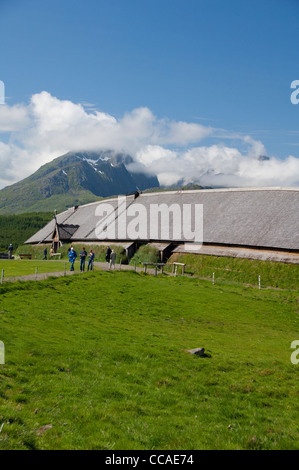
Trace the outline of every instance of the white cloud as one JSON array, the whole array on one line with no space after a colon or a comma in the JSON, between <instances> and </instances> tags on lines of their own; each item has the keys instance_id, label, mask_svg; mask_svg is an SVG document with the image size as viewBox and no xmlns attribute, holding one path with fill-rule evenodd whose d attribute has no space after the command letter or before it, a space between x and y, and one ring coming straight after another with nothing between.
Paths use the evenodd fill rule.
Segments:
<instances>
[{"instance_id":1,"label":"white cloud","mask_svg":"<svg viewBox=\"0 0 299 470\"><path fill-rule=\"evenodd\" d=\"M110 149L130 153L136 162L129 167L134 171L139 171L144 168L151 174L157 174L161 185L174 185L181 180L186 183L195 182L210 186L298 186L299 160L291 156L285 160L272 158L268 161L259 161L258 156L267 154L263 143L248 136L243 137L231 134L232 146L219 144L219 135L224 131L193 123L171 121L165 118L160 120L146 107L134 109L118 119L110 115L67 100L60 100L45 92L33 95L29 104L12 106L0 105L0 132L9 133L9 138L2 142L0 133L0 168L1 174L0 187L11 184L29 175L45 163L71 150L85 150ZM202 140L208 137L214 138L215 144L207 146L201 145ZM230 138L226 133L225 140Z\"/></svg>"},{"instance_id":2,"label":"white cloud","mask_svg":"<svg viewBox=\"0 0 299 470\"><path fill-rule=\"evenodd\" d=\"M30 121L29 117L28 108L22 105L17 105L10 107L6 105L0 105L0 132L11 132L18 131L25 128L30 125Z\"/></svg>"},{"instance_id":3,"label":"white cloud","mask_svg":"<svg viewBox=\"0 0 299 470\"><path fill-rule=\"evenodd\" d=\"M284 160L273 158L264 161L258 159L260 155L265 155L265 150L262 143L247 138L243 141L249 144L246 154L241 153L238 149L221 145L215 145L198 147L185 151L172 151L159 146L148 146L136 154L136 160L150 170L154 169L162 185L174 185L179 181L186 184L195 182L205 186L245 187L278 186L299 186L299 159L291 156ZM134 163L131 168L134 169Z\"/></svg>"}]
</instances>

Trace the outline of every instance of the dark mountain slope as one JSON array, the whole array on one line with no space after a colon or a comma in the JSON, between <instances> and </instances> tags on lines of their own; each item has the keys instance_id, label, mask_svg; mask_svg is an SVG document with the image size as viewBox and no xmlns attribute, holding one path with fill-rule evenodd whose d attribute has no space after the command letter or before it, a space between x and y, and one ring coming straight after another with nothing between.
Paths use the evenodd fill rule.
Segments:
<instances>
[{"instance_id":1,"label":"dark mountain slope","mask_svg":"<svg viewBox=\"0 0 299 470\"><path fill-rule=\"evenodd\" d=\"M158 178L141 173L133 173L128 171L126 166L133 161L131 156L111 151L102 151L98 152L71 152L55 159L51 162L44 165L32 175L17 183L5 188L0 191L0 214L5 214L40 211L62 211L71 206L95 201L100 198L133 192L137 189L142 190L159 186Z\"/></svg>"}]
</instances>

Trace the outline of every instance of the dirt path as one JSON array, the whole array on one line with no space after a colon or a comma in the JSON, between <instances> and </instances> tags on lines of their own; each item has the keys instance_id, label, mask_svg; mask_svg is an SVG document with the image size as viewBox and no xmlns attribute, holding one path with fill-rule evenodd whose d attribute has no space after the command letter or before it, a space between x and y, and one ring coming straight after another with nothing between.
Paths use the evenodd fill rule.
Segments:
<instances>
[{"instance_id":1,"label":"dirt path","mask_svg":"<svg viewBox=\"0 0 299 470\"><path fill-rule=\"evenodd\" d=\"M79 270L71 271L69 269L65 271L45 273L40 273L29 275L10 277L4 278L4 282L28 281L33 280L44 280L50 277L60 277L67 276L75 274L80 274L84 275L88 274L87 271L81 274ZM95 271L99 270L106 271L110 271L110 267L108 263L102 262L95 262L94 265ZM115 271L135 271L135 267L128 265L123 265L115 264ZM155 273L155 269L147 268L147 273L154 275ZM136 267L136 272L144 272L144 267ZM158 273L162 273L159 270ZM166 274L173 275L168 273Z\"/></svg>"},{"instance_id":2,"label":"dirt path","mask_svg":"<svg viewBox=\"0 0 299 470\"><path fill-rule=\"evenodd\" d=\"M62 277L71 275L75 274L88 276L88 272L81 273L78 269L72 272L69 269L65 271L45 273L38 273L36 274L4 278L3 282L29 281L33 280L35 281L48 279L50 277ZM144 272L144 267L137 267L129 265L124 265L117 264L115 267L115 271L129 271ZM108 263L102 262L94 262L94 271L110 271L110 267ZM211 278L202 277L185 273L184 277L201 279L213 282ZM265 290L269 289L285 291L290 289L277 288L268 286L263 288ZM155 275L155 268L147 268L147 274ZM256 285L237 283L246 287L258 288L258 286ZM172 276L176 276L173 272L164 272L165 275ZM158 270L158 274L161 274L161 270ZM296 290L291 289L291 290L296 292ZM180 276L178 272L177 276ZM214 282L217 284L217 281Z\"/></svg>"}]
</instances>

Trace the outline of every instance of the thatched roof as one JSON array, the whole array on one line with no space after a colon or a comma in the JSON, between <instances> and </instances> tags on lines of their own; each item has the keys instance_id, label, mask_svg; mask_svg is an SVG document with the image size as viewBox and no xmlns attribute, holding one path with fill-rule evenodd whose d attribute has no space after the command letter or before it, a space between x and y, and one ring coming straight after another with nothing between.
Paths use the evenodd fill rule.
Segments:
<instances>
[{"instance_id":1,"label":"thatched roof","mask_svg":"<svg viewBox=\"0 0 299 470\"><path fill-rule=\"evenodd\" d=\"M164 203L168 208L174 204L183 211L185 205L203 205L203 243L209 245L219 245L288 250L299 250L299 188L258 188L256 189L227 189L152 193L142 194L136 199L134 195L126 197L126 206L130 208L131 214L143 207L139 215L140 224L147 228L146 236L140 240L161 243L165 243L170 240L183 244L186 240L183 229L173 237L171 229L169 239L163 238L163 228L175 223L174 216L158 218L154 220L150 217L150 208ZM57 216L57 223L62 227L77 227L73 234L67 229L64 234L64 240L70 242L88 242L99 241L96 227L99 222L99 211L109 204L113 211L111 218L107 225L118 222L122 214L118 209L118 198L108 199L78 207L77 209L71 208ZM29 239L25 242L29 244L51 242L55 223L54 219ZM116 230L115 236L106 240L110 242L127 240L120 231ZM69 240L65 237L69 231ZM131 220L128 216L127 223ZM193 226L196 220L192 220Z\"/></svg>"}]
</instances>

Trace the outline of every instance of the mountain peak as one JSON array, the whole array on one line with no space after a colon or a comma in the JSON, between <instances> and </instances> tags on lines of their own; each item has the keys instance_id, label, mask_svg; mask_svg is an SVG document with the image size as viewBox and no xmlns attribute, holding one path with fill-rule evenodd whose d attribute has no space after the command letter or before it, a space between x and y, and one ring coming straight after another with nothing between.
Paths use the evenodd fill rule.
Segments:
<instances>
[{"instance_id":1,"label":"mountain peak","mask_svg":"<svg viewBox=\"0 0 299 470\"><path fill-rule=\"evenodd\" d=\"M154 176L149 176L145 173L132 173L125 167L134 161L130 155L110 150L101 150L97 152L84 151L76 152L69 152L44 165L31 176L0 191L0 213L4 214L37 211L35 210L50 211L55 209L62 211L71 206L95 201L100 198L134 192L137 188L143 190L159 186L158 179Z\"/></svg>"}]
</instances>

